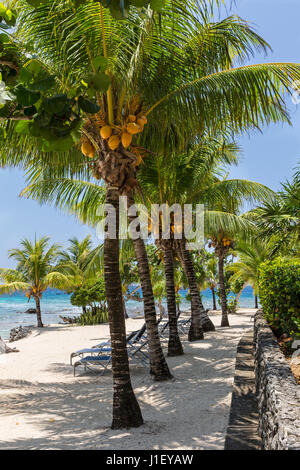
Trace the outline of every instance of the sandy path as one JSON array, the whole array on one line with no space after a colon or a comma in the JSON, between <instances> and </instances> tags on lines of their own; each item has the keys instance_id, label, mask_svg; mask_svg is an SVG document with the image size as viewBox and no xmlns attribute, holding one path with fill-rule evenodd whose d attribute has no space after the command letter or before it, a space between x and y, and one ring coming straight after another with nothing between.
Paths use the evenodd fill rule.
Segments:
<instances>
[{"instance_id":1,"label":"sandy path","mask_svg":"<svg viewBox=\"0 0 300 470\"><path fill-rule=\"evenodd\" d=\"M132 381L146 423L141 427L133 430L113 431L109 428L111 417L112 382L110 372L101 377L83 375L73 378L69 360L70 352L81 347L90 346L108 337L108 325L87 327L54 326L46 328L41 332L34 331L31 336L15 343L21 353L0 356L0 449L7 449L203 449L222 449L228 420L237 343L245 330L251 327L250 317L255 310L243 309L237 315L230 315L231 328L220 328L220 314L213 314L211 318L217 327L216 332L206 334L204 341L189 344L183 336L184 356L177 358L169 358L168 362L176 380L166 383L154 383L143 367L132 365ZM137 330L143 321L128 319L127 331Z\"/></svg>"}]
</instances>

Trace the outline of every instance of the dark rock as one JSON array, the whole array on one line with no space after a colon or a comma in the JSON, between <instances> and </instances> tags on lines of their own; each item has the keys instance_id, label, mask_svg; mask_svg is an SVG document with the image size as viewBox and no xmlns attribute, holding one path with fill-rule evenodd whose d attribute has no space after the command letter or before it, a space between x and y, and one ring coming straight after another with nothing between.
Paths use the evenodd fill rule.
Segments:
<instances>
[{"instance_id":1,"label":"dark rock","mask_svg":"<svg viewBox=\"0 0 300 470\"><path fill-rule=\"evenodd\" d=\"M27 312L24 313L34 314L38 313L37 312L35 308L31 308L25 311Z\"/></svg>"},{"instance_id":2,"label":"dark rock","mask_svg":"<svg viewBox=\"0 0 300 470\"><path fill-rule=\"evenodd\" d=\"M254 332L255 364L256 391L258 400L259 416L259 433L262 439L264 450L300 450L300 387L296 382L289 365L280 348L276 339L264 318L262 311L258 311L255 317Z\"/></svg>"},{"instance_id":3,"label":"dark rock","mask_svg":"<svg viewBox=\"0 0 300 470\"><path fill-rule=\"evenodd\" d=\"M30 334L31 332L31 327L27 326L28 327L24 327L20 326L21 327L13 328L10 332L9 342L13 342L24 338Z\"/></svg>"}]
</instances>

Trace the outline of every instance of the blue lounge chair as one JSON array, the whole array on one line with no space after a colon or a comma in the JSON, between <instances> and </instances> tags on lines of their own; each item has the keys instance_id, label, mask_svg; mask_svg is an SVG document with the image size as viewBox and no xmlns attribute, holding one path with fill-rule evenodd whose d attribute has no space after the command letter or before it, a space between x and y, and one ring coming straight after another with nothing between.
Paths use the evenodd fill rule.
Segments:
<instances>
[{"instance_id":1,"label":"blue lounge chair","mask_svg":"<svg viewBox=\"0 0 300 470\"><path fill-rule=\"evenodd\" d=\"M85 348L71 353L70 358L70 363L72 366L72 362L73 358L79 356L79 357L83 357L87 354L92 356L96 356L104 352L111 352L111 345L110 341L107 341L94 346L90 348ZM126 340L127 343L134 339L135 338L140 339L145 331L144 326L141 329L130 333L127 337Z\"/></svg>"},{"instance_id":2,"label":"blue lounge chair","mask_svg":"<svg viewBox=\"0 0 300 470\"><path fill-rule=\"evenodd\" d=\"M84 367L85 372L88 368L91 372L96 373L96 369L92 366L102 367L102 370L100 375L104 374L108 367L111 363L111 355L100 355L98 356L89 356L83 357L78 361L74 363L73 369L74 377L76 372L76 367L80 366L84 366Z\"/></svg>"},{"instance_id":3,"label":"blue lounge chair","mask_svg":"<svg viewBox=\"0 0 300 470\"><path fill-rule=\"evenodd\" d=\"M101 367L102 369L101 374L103 374L111 364L112 359L111 355L103 355L100 351L99 355L81 357L81 359L74 363L74 375L75 377L76 368L79 366L84 366L85 372L88 368L91 372L96 373L96 367ZM148 340L137 344L133 343L131 344L129 343L127 347L129 359L130 359L134 362L147 368L149 367L149 357L142 349L148 344ZM107 348L110 352L111 352L111 348Z\"/></svg>"}]
</instances>

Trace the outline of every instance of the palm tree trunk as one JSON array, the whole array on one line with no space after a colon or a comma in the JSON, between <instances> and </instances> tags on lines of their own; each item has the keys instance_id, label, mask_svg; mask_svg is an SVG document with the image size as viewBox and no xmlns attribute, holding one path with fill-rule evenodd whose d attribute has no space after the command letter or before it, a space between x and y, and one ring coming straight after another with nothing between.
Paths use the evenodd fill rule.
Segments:
<instances>
[{"instance_id":1,"label":"palm tree trunk","mask_svg":"<svg viewBox=\"0 0 300 470\"><path fill-rule=\"evenodd\" d=\"M124 315L125 319L129 318L127 313L125 300L123 294L122 296L122 300Z\"/></svg>"},{"instance_id":2,"label":"palm tree trunk","mask_svg":"<svg viewBox=\"0 0 300 470\"><path fill-rule=\"evenodd\" d=\"M192 321L189 333L189 341L194 341L199 339L203 339L203 331L214 331L215 328L212 322L209 318L203 305L199 290L197 284L196 276L191 256L189 251L185 247L185 239L179 241L179 247L180 245L179 253L179 257L188 281L191 298L191 309Z\"/></svg>"},{"instance_id":3,"label":"palm tree trunk","mask_svg":"<svg viewBox=\"0 0 300 470\"><path fill-rule=\"evenodd\" d=\"M221 326L226 327L230 326L229 324L227 306L227 301L225 284L224 271L224 256L221 252L218 256L218 261L219 281L219 285L221 302L222 314Z\"/></svg>"},{"instance_id":4,"label":"palm tree trunk","mask_svg":"<svg viewBox=\"0 0 300 470\"><path fill-rule=\"evenodd\" d=\"M42 322L41 311L40 304L40 300L39 296L36 296L35 299L36 307L37 321L37 325L40 329L41 328L44 326Z\"/></svg>"},{"instance_id":5,"label":"palm tree trunk","mask_svg":"<svg viewBox=\"0 0 300 470\"><path fill-rule=\"evenodd\" d=\"M168 356L178 356L184 354L181 342L179 336L177 326L177 318L176 299L174 279L174 270L172 248L163 246L163 250L164 260L165 276L166 280L167 304L168 308L169 330Z\"/></svg>"},{"instance_id":6,"label":"palm tree trunk","mask_svg":"<svg viewBox=\"0 0 300 470\"><path fill-rule=\"evenodd\" d=\"M213 310L217 310L216 301L215 291L214 287L211 288L213 300Z\"/></svg>"},{"instance_id":7,"label":"palm tree trunk","mask_svg":"<svg viewBox=\"0 0 300 470\"><path fill-rule=\"evenodd\" d=\"M120 429L124 428L137 427L143 424L143 420L139 405L133 391L130 378L129 365L126 342L126 333L124 312L123 308L121 282L119 268L119 245L118 234L115 240L111 238L106 234L104 242L104 274L109 316L109 323L111 339L112 353L113 397L113 412L112 429ZM117 235L118 233L119 211L119 193L116 189L107 187L106 203L111 205L115 208L116 214L109 214L108 217L116 217L117 227Z\"/></svg>"},{"instance_id":8,"label":"palm tree trunk","mask_svg":"<svg viewBox=\"0 0 300 470\"><path fill-rule=\"evenodd\" d=\"M172 378L169 368L163 353L159 337L155 303L152 286L148 258L144 241L141 237L133 241L133 242L141 284L144 306L144 313L149 343L148 342L150 361L150 372L155 381L163 381ZM130 206L134 204L133 196L128 198ZM129 217L130 221L133 218Z\"/></svg>"},{"instance_id":9,"label":"palm tree trunk","mask_svg":"<svg viewBox=\"0 0 300 470\"><path fill-rule=\"evenodd\" d=\"M259 296L255 295L255 308L258 309L258 297Z\"/></svg>"}]
</instances>

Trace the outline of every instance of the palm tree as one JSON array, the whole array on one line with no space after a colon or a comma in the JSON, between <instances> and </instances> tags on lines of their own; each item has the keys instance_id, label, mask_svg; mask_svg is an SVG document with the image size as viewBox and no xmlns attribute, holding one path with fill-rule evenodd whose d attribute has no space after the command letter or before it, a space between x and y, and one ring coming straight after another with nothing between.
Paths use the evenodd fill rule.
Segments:
<instances>
[{"instance_id":1,"label":"palm tree","mask_svg":"<svg viewBox=\"0 0 300 470\"><path fill-rule=\"evenodd\" d=\"M85 282L100 275L102 270L100 265L99 258L100 257L92 256L92 244L91 237L89 234L81 241L76 237L69 239L69 247L65 250L60 250L58 259L57 270L68 276L70 285L68 291L72 292L79 287L83 286ZM87 309L83 305L82 309L84 314Z\"/></svg>"},{"instance_id":2,"label":"palm tree","mask_svg":"<svg viewBox=\"0 0 300 470\"><path fill-rule=\"evenodd\" d=\"M208 287L211 291L212 295L212 304L213 310L217 310L216 297L216 291L218 283L218 271L217 260L215 256L207 251L204 253L200 253L200 256L196 259L195 264L196 273L197 275L199 288L207 289ZM199 277L199 272L200 274L200 280Z\"/></svg>"},{"instance_id":3,"label":"palm tree","mask_svg":"<svg viewBox=\"0 0 300 470\"><path fill-rule=\"evenodd\" d=\"M234 249L236 255L238 255L239 260L227 268L234 273L231 279L231 283L239 279L243 279L243 281L253 287L255 299L255 308L258 308L258 287L257 283L258 279L258 268L266 259L270 258L270 245L267 243L262 241L257 237L249 237L246 239L238 239Z\"/></svg>"},{"instance_id":4,"label":"palm tree","mask_svg":"<svg viewBox=\"0 0 300 470\"><path fill-rule=\"evenodd\" d=\"M43 294L48 287L65 288L69 287L69 280L67 276L57 271L54 265L57 260L59 253L60 245L54 244L49 247L49 237L44 237L33 242L27 239L21 240L21 248L13 249L9 251L9 258L15 259L17 263L16 269L0 269L0 276L3 282L0 286L0 294L7 293L11 294L18 291L25 292L29 301L32 296L36 302L37 324L38 327L43 327L41 313L40 300Z\"/></svg>"},{"instance_id":5,"label":"palm tree","mask_svg":"<svg viewBox=\"0 0 300 470\"><path fill-rule=\"evenodd\" d=\"M280 254L284 256L292 253L295 257L299 254L300 234L300 226L299 222L300 216L300 167L295 168L295 173L291 181L282 184L282 188L271 200L267 201L261 206L252 210L245 216L256 223L258 230L258 235L261 240L266 243L271 241L273 246L271 250L270 255Z\"/></svg>"},{"instance_id":6,"label":"palm tree","mask_svg":"<svg viewBox=\"0 0 300 470\"><path fill-rule=\"evenodd\" d=\"M222 317L221 326L228 327L229 325L225 282L224 267L225 260L229 253L234 247L236 237L243 234L254 234L256 229L254 223L240 214L240 208L242 205L243 201L257 201L271 198L274 193L267 188L257 183L245 180L239 180L237 186L233 184L233 180L225 180L219 184L224 187L225 191L223 199L220 203L214 205L215 211L209 211L207 215L206 232L207 237L211 240L208 247L214 247L214 252L217 257L218 261L219 288L222 312Z\"/></svg>"},{"instance_id":7,"label":"palm tree","mask_svg":"<svg viewBox=\"0 0 300 470\"><path fill-rule=\"evenodd\" d=\"M167 200L170 207L174 204L180 204L182 208L187 203L194 202L193 195L196 185L203 188L211 178L211 173L221 161L228 163L236 161L235 153L236 147L232 145L225 145L222 139L211 139L207 137L204 142L188 152L161 156L146 162L140 171L139 180L149 206L154 203L162 204ZM191 295L191 309L192 321L189 336L190 341L203 339L203 331L214 331L214 325L208 317L203 305L196 279L192 259L189 252L185 247L185 240L175 240L172 235L171 240L163 240L161 229L157 243L163 252L165 263L168 269L166 275L174 277L172 273L173 269L169 268L173 263L174 252L178 257L183 267L187 278ZM175 304L174 280L169 279L168 285L172 292L168 295L170 308L173 313L176 309ZM197 181L194 188L193 183Z\"/></svg>"},{"instance_id":8,"label":"palm tree","mask_svg":"<svg viewBox=\"0 0 300 470\"><path fill-rule=\"evenodd\" d=\"M232 130L237 131L265 123L289 120L281 94L281 87L287 89L300 75L300 67L294 64L269 64L232 68L236 59L244 60L256 50L268 50L266 42L250 29L247 23L235 17L211 24L207 21L208 13L207 2L167 0L156 24L157 15L148 7L140 14L136 8L130 8L129 20L119 23L100 2L71 2L46 0L36 8L20 0L15 3L21 12L15 33L23 42L29 41L35 45L38 55L59 78L60 90L73 93L80 89L80 98L71 100L77 111L77 103L89 114L97 108L99 114L87 115L81 130L83 153L95 157L90 164L95 177L104 179L107 188L106 201L114 207L118 219L118 198L120 194L130 194L137 186L135 173L143 158L140 146L160 153L162 148L170 150L183 146L194 136L201 137L204 129L214 130L231 124ZM128 364L126 360L125 323L121 318L121 285L118 266L118 237L110 241L107 236L104 243L104 267L112 338L113 372L115 388L113 427L134 426L142 423L141 415L131 388ZM8 161L32 161L32 144L26 135L3 160ZM34 125L35 138L48 138L49 131ZM44 144L44 149L58 148L58 142L52 135L50 145ZM123 350L122 372L114 359ZM93 107L86 100L87 95L97 101L99 108ZM24 119L22 112L9 119ZM21 125L18 130L31 130L31 126ZM16 146L22 150L22 158L16 154ZM28 139L30 152L24 155ZM132 139L130 150L126 148ZM132 411L129 419L127 409ZM16 145L16 136L11 139ZM69 137L66 142L72 145ZM100 126L103 130L99 136Z\"/></svg>"}]
</instances>

